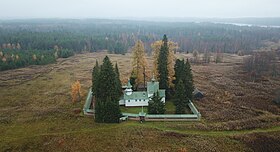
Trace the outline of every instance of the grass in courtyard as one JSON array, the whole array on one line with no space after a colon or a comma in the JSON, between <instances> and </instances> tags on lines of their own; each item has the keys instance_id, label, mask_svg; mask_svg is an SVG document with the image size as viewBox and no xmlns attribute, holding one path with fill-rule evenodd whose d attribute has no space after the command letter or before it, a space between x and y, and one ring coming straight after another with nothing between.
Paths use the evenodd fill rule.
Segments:
<instances>
[{"instance_id":1,"label":"grass in courtyard","mask_svg":"<svg viewBox=\"0 0 280 152\"><path fill-rule=\"evenodd\" d=\"M168 114L174 114L175 112L175 106L172 101L166 101L165 105L166 111L165 113Z\"/></svg>"},{"instance_id":2,"label":"grass in courtyard","mask_svg":"<svg viewBox=\"0 0 280 152\"><path fill-rule=\"evenodd\" d=\"M174 104L174 101L172 100L168 101L165 103L165 105L166 110L165 114L175 114L176 108ZM188 114L192 114L192 113L189 107L187 107L185 113Z\"/></svg>"},{"instance_id":3,"label":"grass in courtyard","mask_svg":"<svg viewBox=\"0 0 280 152\"><path fill-rule=\"evenodd\" d=\"M142 107L128 107L122 106L120 107L121 111L121 112L126 113L133 113L137 114L142 111ZM143 110L146 114L147 112L147 107L143 107Z\"/></svg>"},{"instance_id":4,"label":"grass in courtyard","mask_svg":"<svg viewBox=\"0 0 280 152\"><path fill-rule=\"evenodd\" d=\"M128 107L122 106L120 107L121 111L121 112L126 113L133 113L137 114L142 111L142 107ZM165 104L166 111L165 114L174 114L175 112L175 106L172 101L167 101ZM148 111L147 107L143 107L143 110L146 114Z\"/></svg>"}]
</instances>

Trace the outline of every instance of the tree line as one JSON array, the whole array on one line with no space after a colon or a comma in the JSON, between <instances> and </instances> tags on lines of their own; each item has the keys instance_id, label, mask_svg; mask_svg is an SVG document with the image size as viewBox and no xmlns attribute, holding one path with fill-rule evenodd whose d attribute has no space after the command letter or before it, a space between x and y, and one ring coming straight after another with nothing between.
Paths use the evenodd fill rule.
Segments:
<instances>
[{"instance_id":1,"label":"tree line","mask_svg":"<svg viewBox=\"0 0 280 152\"><path fill-rule=\"evenodd\" d=\"M23 50L4 50L0 51L0 59L1 57L0 64L0 71L18 68L24 67L30 65L41 65L53 63L56 61L54 54L54 51L44 50L27 50L29 51Z\"/></svg>"},{"instance_id":2,"label":"tree line","mask_svg":"<svg viewBox=\"0 0 280 152\"><path fill-rule=\"evenodd\" d=\"M0 50L0 71L25 67L31 65L43 65L53 63L55 63L57 58L66 58L74 55L74 54L73 50L63 49L58 49L60 48L49 50L23 50L20 48L12 49L14 48L10 48L6 49Z\"/></svg>"},{"instance_id":3,"label":"tree line","mask_svg":"<svg viewBox=\"0 0 280 152\"><path fill-rule=\"evenodd\" d=\"M9 48L15 48L19 44L23 50L50 50L56 45L64 49L68 49L77 52L81 52L86 51L91 52L95 52L103 50L107 50L111 53L123 54L129 51L139 39L143 42L148 54L152 54L152 49L151 44L156 40L161 39L162 33L169 35L169 38L178 43L178 51L185 52L192 52L197 49L201 54L205 51L216 52L236 53L241 50L246 54L253 50L264 46L263 41L278 41L280 38L280 28L251 27L209 23L190 23L184 22L178 23L133 21L117 20L104 20L100 19L78 20L22 20L0 21L0 44L2 49Z\"/></svg>"}]
</instances>

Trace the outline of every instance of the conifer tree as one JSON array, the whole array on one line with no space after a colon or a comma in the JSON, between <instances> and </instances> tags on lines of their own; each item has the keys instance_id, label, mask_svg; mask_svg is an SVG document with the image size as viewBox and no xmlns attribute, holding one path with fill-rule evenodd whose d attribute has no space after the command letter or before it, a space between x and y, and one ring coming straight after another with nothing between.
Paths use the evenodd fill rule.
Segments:
<instances>
[{"instance_id":1,"label":"conifer tree","mask_svg":"<svg viewBox=\"0 0 280 152\"><path fill-rule=\"evenodd\" d=\"M178 80L180 81L176 84L175 89L176 93L175 94L176 99L174 105L175 103L176 108L176 112L177 114L181 114L185 113L185 111L187 104L186 106L187 101L187 97L185 93L185 87L182 80Z\"/></svg>"},{"instance_id":2,"label":"conifer tree","mask_svg":"<svg viewBox=\"0 0 280 152\"><path fill-rule=\"evenodd\" d=\"M108 56L106 56L103 61L103 63L100 69L97 80L98 81L97 86L96 92L95 121L98 122L103 122L110 123L119 122L119 118L121 114L119 107L118 100L119 102L119 96L117 84L117 78L116 73L110 60Z\"/></svg>"},{"instance_id":3,"label":"conifer tree","mask_svg":"<svg viewBox=\"0 0 280 152\"><path fill-rule=\"evenodd\" d=\"M98 81L98 77L100 70L100 68L98 64L98 62L96 59L96 63L93 69L92 74L92 95L95 96L96 94L98 83L97 85Z\"/></svg>"},{"instance_id":4,"label":"conifer tree","mask_svg":"<svg viewBox=\"0 0 280 152\"><path fill-rule=\"evenodd\" d=\"M168 83L169 87L173 87L175 85L171 82L175 79L173 79L174 74L175 70L174 72L175 57L175 53L178 48L178 44L172 41L168 41L168 73L169 81ZM158 62L159 54L162 44L163 46L163 41L155 41L155 42L151 44L152 51L153 57L153 73L158 79Z\"/></svg>"},{"instance_id":5,"label":"conifer tree","mask_svg":"<svg viewBox=\"0 0 280 152\"><path fill-rule=\"evenodd\" d=\"M154 93L154 94L151 101L149 101L148 109L148 113L151 114L164 114L166 110L163 101L160 100L163 99L159 96L159 92L158 92Z\"/></svg>"},{"instance_id":6,"label":"conifer tree","mask_svg":"<svg viewBox=\"0 0 280 152\"><path fill-rule=\"evenodd\" d=\"M174 69L175 73L175 76L174 74L175 80L172 82L176 85L179 81L180 79L181 81L186 74L185 70L187 70L183 67L185 67L184 62L184 60L181 60L177 59L175 63Z\"/></svg>"},{"instance_id":7,"label":"conifer tree","mask_svg":"<svg viewBox=\"0 0 280 152\"><path fill-rule=\"evenodd\" d=\"M116 83L116 88L119 98L122 94L122 84L121 83L119 71L117 63L115 65L116 81L117 85Z\"/></svg>"},{"instance_id":8,"label":"conifer tree","mask_svg":"<svg viewBox=\"0 0 280 152\"><path fill-rule=\"evenodd\" d=\"M95 116L94 114L95 118L95 122L105 122L104 120L104 116L106 115L105 111L106 112L105 110L107 109L103 108L107 106L105 106L106 102L101 102L103 101L98 100L98 103L96 98L95 109Z\"/></svg>"},{"instance_id":9,"label":"conifer tree","mask_svg":"<svg viewBox=\"0 0 280 152\"><path fill-rule=\"evenodd\" d=\"M190 64L188 60L185 62L182 60L177 59L176 62L174 69L175 69L175 81L174 79L175 89L179 82L181 79L184 85L185 94L188 100L186 101L194 99L192 93L194 89L193 82L193 78Z\"/></svg>"},{"instance_id":10,"label":"conifer tree","mask_svg":"<svg viewBox=\"0 0 280 152\"><path fill-rule=\"evenodd\" d=\"M97 81L98 79L98 88L96 93L96 97L100 99L105 100L109 97L113 100L118 100L117 92L115 87L117 82L116 81L116 74L114 70L113 66L108 56L106 56L103 61L103 63L101 66L99 75Z\"/></svg>"},{"instance_id":11,"label":"conifer tree","mask_svg":"<svg viewBox=\"0 0 280 152\"><path fill-rule=\"evenodd\" d=\"M131 75L129 79L132 86L133 90L137 90L136 84L136 80L137 76L136 75L135 70L132 70Z\"/></svg>"},{"instance_id":12,"label":"conifer tree","mask_svg":"<svg viewBox=\"0 0 280 152\"><path fill-rule=\"evenodd\" d=\"M168 80L169 82L168 75L168 40L165 34L163 37L163 45L162 45L159 53L158 64L158 73L159 85L160 89L168 89Z\"/></svg>"},{"instance_id":13,"label":"conifer tree","mask_svg":"<svg viewBox=\"0 0 280 152\"><path fill-rule=\"evenodd\" d=\"M191 66L188 60L187 60L185 64L185 69L186 73L185 80L186 78L185 82L186 80L185 84L185 88L187 97L189 100L193 100L193 94L192 94L194 90L193 81L193 77L192 73Z\"/></svg>"}]
</instances>

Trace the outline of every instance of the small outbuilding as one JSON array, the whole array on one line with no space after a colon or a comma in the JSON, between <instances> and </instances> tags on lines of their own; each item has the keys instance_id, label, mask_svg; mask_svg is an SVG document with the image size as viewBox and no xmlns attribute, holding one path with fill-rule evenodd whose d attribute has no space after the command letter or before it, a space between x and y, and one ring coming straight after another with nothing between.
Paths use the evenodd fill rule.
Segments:
<instances>
[{"instance_id":1,"label":"small outbuilding","mask_svg":"<svg viewBox=\"0 0 280 152\"><path fill-rule=\"evenodd\" d=\"M204 97L204 93L199 90L196 88L195 89L193 92L193 95L194 99L202 99Z\"/></svg>"}]
</instances>

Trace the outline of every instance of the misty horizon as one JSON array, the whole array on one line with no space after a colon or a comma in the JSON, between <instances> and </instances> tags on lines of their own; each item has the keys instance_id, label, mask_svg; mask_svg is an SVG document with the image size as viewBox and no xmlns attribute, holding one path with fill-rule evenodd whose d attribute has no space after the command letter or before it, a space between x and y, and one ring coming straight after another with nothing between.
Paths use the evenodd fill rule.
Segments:
<instances>
[{"instance_id":1,"label":"misty horizon","mask_svg":"<svg viewBox=\"0 0 280 152\"><path fill-rule=\"evenodd\" d=\"M272 18L279 17L280 11L278 8L280 2L276 0L249 0L245 1L239 0L228 2L229 1L217 0L206 1L200 0L187 0L189 1L179 0L174 1L160 0L151 1L145 0L140 1L132 0L124 0L114 1L106 0L102 1L92 0L82 0L78 1L72 0L62 0L58 1L52 0L47 1L45 0L38 1L34 0L16 1L18 0L1 1L0 12L0 19L15 19L50 18L67 18L80 19L95 18L118 19L129 19L158 18L232 18Z\"/></svg>"}]
</instances>

